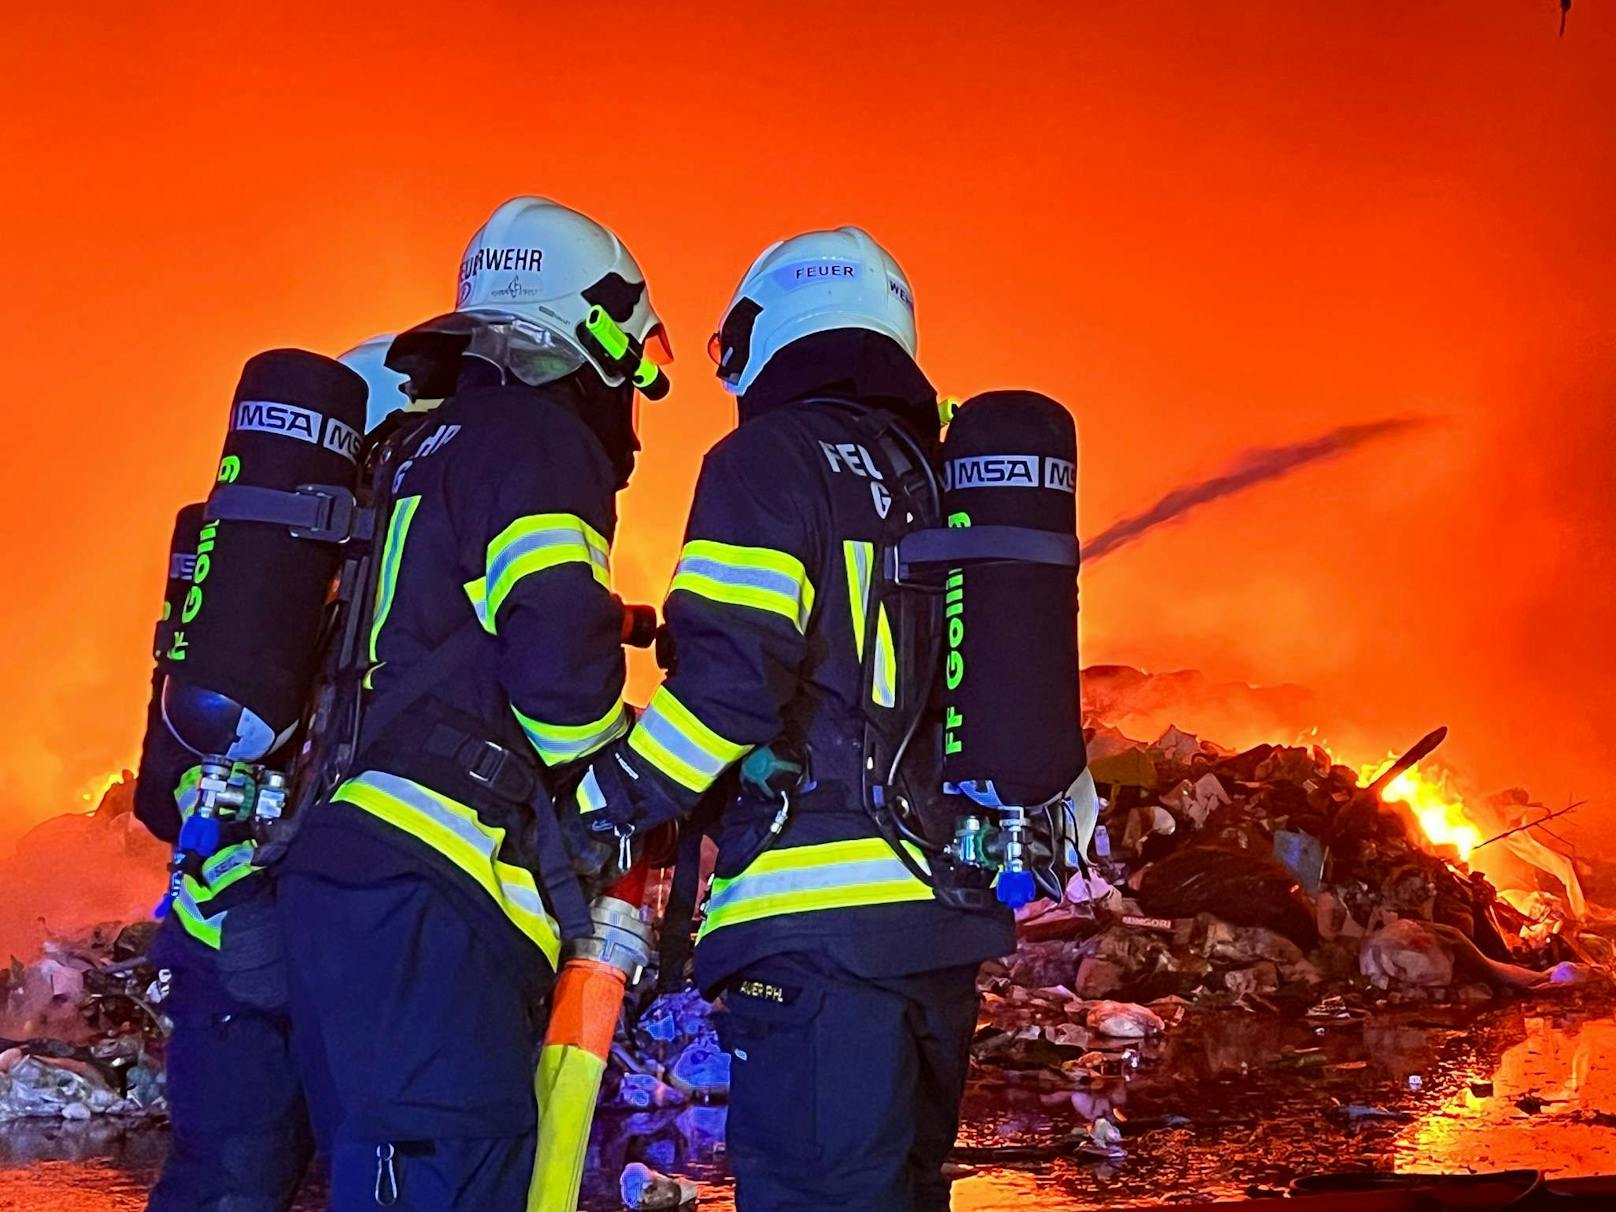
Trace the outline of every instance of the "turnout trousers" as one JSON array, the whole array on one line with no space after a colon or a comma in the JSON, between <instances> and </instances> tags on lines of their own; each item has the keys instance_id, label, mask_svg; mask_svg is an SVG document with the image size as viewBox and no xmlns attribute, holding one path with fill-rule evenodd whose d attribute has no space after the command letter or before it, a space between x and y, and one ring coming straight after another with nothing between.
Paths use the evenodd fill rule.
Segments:
<instances>
[{"instance_id":1,"label":"turnout trousers","mask_svg":"<svg viewBox=\"0 0 1616 1212\"><path fill-rule=\"evenodd\" d=\"M395 869L384 877L347 882L329 873L311 873L292 864L281 878L279 903L292 971L292 995L298 1050L330 1175L332 1212L368 1212L382 1206L401 1212L524 1212L537 1144L534 1066L540 1034L530 1001L550 973L536 950L527 975L511 962L511 946L492 943L484 915L472 913L427 873Z\"/></svg>"},{"instance_id":2,"label":"turnout trousers","mask_svg":"<svg viewBox=\"0 0 1616 1212\"><path fill-rule=\"evenodd\" d=\"M175 1026L166 1051L167 1091L171 1122L171 1150L147 1204L148 1212L283 1212L291 1206L314 1151L287 1015L232 1002L219 988L216 977L202 962L174 967L168 1012ZM162 929L172 931L179 927L169 921Z\"/></svg>"},{"instance_id":3,"label":"turnout trousers","mask_svg":"<svg viewBox=\"0 0 1616 1212\"><path fill-rule=\"evenodd\" d=\"M977 1011L974 966L883 980L858 977L821 958L797 952L773 957L748 967L725 984L723 1040L732 1057L727 1147L735 1179L737 1212L941 1212L949 1207L949 1185L941 1170L954 1142Z\"/></svg>"}]
</instances>

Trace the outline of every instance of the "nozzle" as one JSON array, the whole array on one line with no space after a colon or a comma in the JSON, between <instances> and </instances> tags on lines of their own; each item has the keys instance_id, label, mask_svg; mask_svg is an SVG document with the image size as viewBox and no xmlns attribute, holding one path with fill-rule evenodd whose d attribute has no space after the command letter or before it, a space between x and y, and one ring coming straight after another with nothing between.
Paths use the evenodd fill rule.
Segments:
<instances>
[{"instance_id":1,"label":"nozzle","mask_svg":"<svg viewBox=\"0 0 1616 1212\"><path fill-rule=\"evenodd\" d=\"M621 641L624 645L639 648L649 648L655 643L659 627L656 609L651 605L622 603L622 616Z\"/></svg>"},{"instance_id":2,"label":"nozzle","mask_svg":"<svg viewBox=\"0 0 1616 1212\"><path fill-rule=\"evenodd\" d=\"M997 899L1014 911L1024 906L1034 899L1037 893L1036 884L1032 873L1024 869L1001 871L995 885Z\"/></svg>"}]
</instances>

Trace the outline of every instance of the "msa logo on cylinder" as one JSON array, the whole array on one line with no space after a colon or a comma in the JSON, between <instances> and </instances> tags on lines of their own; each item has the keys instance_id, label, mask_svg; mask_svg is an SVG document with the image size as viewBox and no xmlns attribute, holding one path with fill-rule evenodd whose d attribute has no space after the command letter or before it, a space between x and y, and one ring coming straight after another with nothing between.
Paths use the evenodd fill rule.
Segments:
<instances>
[{"instance_id":1,"label":"msa logo on cylinder","mask_svg":"<svg viewBox=\"0 0 1616 1212\"><path fill-rule=\"evenodd\" d=\"M1045 488L1074 493L1076 489L1076 469L1073 463L1058 458L1027 455L987 455L969 456L948 461L945 465L944 488L949 491L989 487L1006 487Z\"/></svg>"},{"instance_id":2,"label":"msa logo on cylinder","mask_svg":"<svg viewBox=\"0 0 1616 1212\"><path fill-rule=\"evenodd\" d=\"M320 445L352 461L357 461L361 440L359 432L335 418L327 418L317 411L282 402L257 400L242 400L237 404L233 428L237 430L274 434Z\"/></svg>"}]
</instances>

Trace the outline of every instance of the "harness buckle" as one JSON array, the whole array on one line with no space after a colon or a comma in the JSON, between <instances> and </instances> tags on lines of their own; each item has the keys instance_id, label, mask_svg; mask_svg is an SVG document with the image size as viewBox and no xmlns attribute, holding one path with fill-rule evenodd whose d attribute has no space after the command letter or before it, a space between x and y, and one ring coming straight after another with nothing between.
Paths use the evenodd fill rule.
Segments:
<instances>
[{"instance_id":1,"label":"harness buckle","mask_svg":"<svg viewBox=\"0 0 1616 1212\"><path fill-rule=\"evenodd\" d=\"M476 782L492 787L503 771L510 752L495 742L484 739L471 742L475 750L470 760L465 763L468 775Z\"/></svg>"}]
</instances>

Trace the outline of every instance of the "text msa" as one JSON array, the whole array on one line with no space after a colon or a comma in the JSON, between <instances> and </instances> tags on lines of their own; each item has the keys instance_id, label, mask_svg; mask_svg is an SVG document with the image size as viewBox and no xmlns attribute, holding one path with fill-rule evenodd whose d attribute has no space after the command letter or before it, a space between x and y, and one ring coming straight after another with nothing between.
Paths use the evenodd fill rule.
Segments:
<instances>
[{"instance_id":1,"label":"text msa","mask_svg":"<svg viewBox=\"0 0 1616 1212\"><path fill-rule=\"evenodd\" d=\"M1044 488L1075 494L1077 485L1076 467L1072 461L1050 456L1042 457L1032 454L1019 455L977 455L948 460L944 470L944 488L950 491L988 487L1006 487Z\"/></svg>"},{"instance_id":2,"label":"text msa","mask_svg":"<svg viewBox=\"0 0 1616 1212\"><path fill-rule=\"evenodd\" d=\"M328 417L314 410L279 401L242 400L237 403L233 429L240 431L264 433L287 437L319 445L352 461L357 461L361 443L361 433L334 417Z\"/></svg>"}]
</instances>

